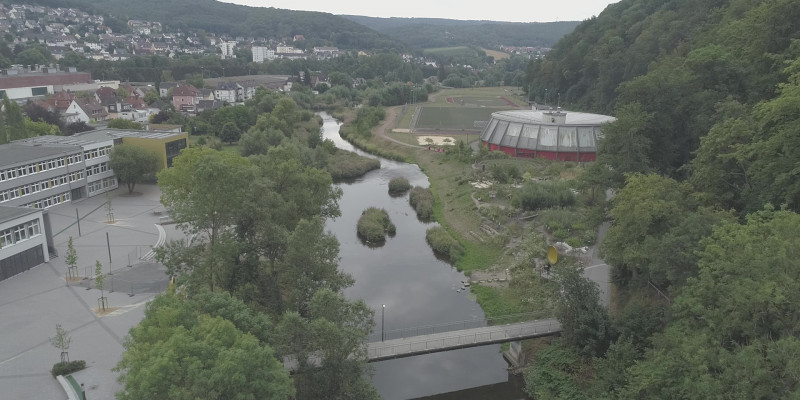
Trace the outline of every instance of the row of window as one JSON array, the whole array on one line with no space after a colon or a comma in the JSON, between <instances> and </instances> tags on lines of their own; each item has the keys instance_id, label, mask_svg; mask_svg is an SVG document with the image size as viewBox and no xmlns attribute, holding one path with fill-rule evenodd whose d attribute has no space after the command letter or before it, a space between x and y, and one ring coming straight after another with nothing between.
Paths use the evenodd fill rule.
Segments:
<instances>
[{"instance_id":1,"label":"row of window","mask_svg":"<svg viewBox=\"0 0 800 400\"><path fill-rule=\"evenodd\" d=\"M0 231L0 248L4 248L20 242L24 241L41 234L38 217L37 219L17 226Z\"/></svg>"},{"instance_id":2,"label":"row of window","mask_svg":"<svg viewBox=\"0 0 800 400\"><path fill-rule=\"evenodd\" d=\"M29 207L33 208L42 209L48 208L56 205L70 201L71 197L69 191L62 193L22 205L22 207Z\"/></svg>"},{"instance_id":3,"label":"row of window","mask_svg":"<svg viewBox=\"0 0 800 400\"><path fill-rule=\"evenodd\" d=\"M87 177L104 172L108 171L109 169L108 164L109 163L106 162L92 166L86 168L86 175Z\"/></svg>"},{"instance_id":4,"label":"row of window","mask_svg":"<svg viewBox=\"0 0 800 400\"><path fill-rule=\"evenodd\" d=\"M0 203L1 203L53 188L71 183L83 179L84 173L82 170L49 179L25 185L2 191L0 191Z\"/></svg>"},{"instance_id":5,"label":"row of window","mask_svg":"<svg viewBox=\"0 0 800 400\"><path fill-rule=\"evenodd\" d=\"M90 150L84 151L84 160L88 160L99 157L108 155L111 151L113 146L109 145L110 146L106 146Z\"/></svg>"},{"instance_id":6,"label":"row of window","mask_svg":"<svg viewBox=\"0 0 800 400\"><path fill-rule=\"evenodd\" d=\"M100 180L88 183L87 187L89 197L90 196L97 192L104 191L110 188L117 188L117 182L116 177L108 177Z\"/></svg>"},{"instance_id":7,"label":"row of window","mask_svg":"<svg viewBox=\"0 0 800 400\"><path fill-rule=\"evenodd\" d=\"M60 157L49 160L11 168L4 170L0 170L0 182L38 173L58 168L62 168L66 165L71 165L79 163L83 161L83 155L79 154L75 154L64 157Z\"/></svg>"}]
</instances>

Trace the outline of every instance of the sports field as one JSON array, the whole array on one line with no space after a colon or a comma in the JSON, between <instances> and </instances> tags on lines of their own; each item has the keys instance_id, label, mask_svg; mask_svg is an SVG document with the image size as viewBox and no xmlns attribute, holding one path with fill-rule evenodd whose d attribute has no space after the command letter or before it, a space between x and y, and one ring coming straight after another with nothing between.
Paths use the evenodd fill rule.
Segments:
<instances>
[{"instance_id":1,"label":"sports field","mask_svg":"<svg viewBox=\"0 0 800 400\"><path fill-rule=\"evenodd\" d=\"M467 107L494 107L515 108L518 106L508 99L502 96L452 96L445 99L448 104L460 105Z\"/></svg>"},{"instance_id":2,"label":"sports field","mask_svg":"<svg viewBox=\"0 0 800 400\"><path fill-rule=\"evenodd\" d=\"M488 121L491 117L491 113L500 110L497 108L476 108L430 107L422 107L415 128L418 129L424 129L481 130L484 125L476 126L474 121Z\"/></svg>"},{"instance_id":3,"label":"sports field","mask_svg":"<svg viewBox=\"0 0 800 400\"><path fill-rule=\"evenodd\" d=\"M402 128L427 130L480 131L485 127L476 121L486 122L490 119L493 112L505 110L524 109L528 106L520 100L516 88L508 87L489 87L483 88L446 89L435 93L427 103L421 103L409 109L395 128Z\"/></svg>"}]
</instances>

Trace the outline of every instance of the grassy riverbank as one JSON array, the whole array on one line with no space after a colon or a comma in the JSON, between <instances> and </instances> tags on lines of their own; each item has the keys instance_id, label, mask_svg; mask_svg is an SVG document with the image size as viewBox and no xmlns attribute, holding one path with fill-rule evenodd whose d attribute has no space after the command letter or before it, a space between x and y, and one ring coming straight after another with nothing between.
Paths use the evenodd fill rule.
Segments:
<instances>
[{"instance_id":1,"label":"grassy riverbank","mask_svg":"<svg viewBox=\"0 0 800 400\"><path fill-rule=\"evenodd\" d=\"M489 317L525 312L549 312L553 306L553 283L542 277L540 260L544 257L548 242L557 240L583 246L592 241L599 221L593 209L584 206L586 200L580 195L576 196L575 203L566 207L526 212L513 206L512 199L520 190L518 184L522 182L577 188L575 181L584 168L574 163L541 160L513 159L489 155L475 163L445 152L433 151L437 147L449 147L445 145L431 147L418 145L420 133L391 133L399 124L402 130L416 108L407 107L403 116L403 107L386 108L386 118L372 130L372 136L358 135L359 147L419 165L428 177L435 200L433 217L463 247L463 253L453 262L456 267L471 277L473 294ZM478 135L451 131L437 135L452 138L452 142L475 140ZM465 94L452 92L456 94L438 93L436 102L441 103L443 97L467 98ZM497 95L497 88L484 93L472 89L469 94L474 97ZM578 261L566 259L571 263Z\"/></svg>"}]
</instances>

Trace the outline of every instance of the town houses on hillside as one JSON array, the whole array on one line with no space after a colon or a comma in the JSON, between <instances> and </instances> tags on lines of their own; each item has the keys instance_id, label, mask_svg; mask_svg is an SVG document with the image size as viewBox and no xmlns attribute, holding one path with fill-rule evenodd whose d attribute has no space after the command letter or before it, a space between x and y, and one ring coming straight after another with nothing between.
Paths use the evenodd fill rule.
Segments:
<instances>
[{"instance_id":1,"label":"town houses on hillside","mask_svg":"<svg viewBox=\"0 0 800 400\"><path fill-rule=\"evenodd\" d=\"M217 55L223 59L236 57L236 49L247 49L253 52L253 62L262 62L279 58L330 58L340 55L336 47L316 47L309 52L293 47L293 43L302 43L306 40L302 33L288 39L257 37L231 37L227 35L202 34L181 31L167 32L161 23L142 20L127 20L128 33L115 32L105 24L105 18L72 8L54 8L25 4L0 4L0 30L13 33L14 45L35 41L46 45L57 61L70 51L95 60L121 61L137 55L159 55L172 57L178 54L194 54Z\"/></svg>"}]
</instances>

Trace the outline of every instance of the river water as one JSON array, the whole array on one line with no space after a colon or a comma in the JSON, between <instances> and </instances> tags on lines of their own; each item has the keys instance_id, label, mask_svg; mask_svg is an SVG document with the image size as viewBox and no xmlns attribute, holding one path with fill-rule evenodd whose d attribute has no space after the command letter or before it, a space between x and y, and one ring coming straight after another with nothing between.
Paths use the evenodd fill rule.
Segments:
<instances>
[{"instance_id":1,"label":"river water","mask_svg":"<svg viewBox=\"0 0 800 400\"><path fill-rule=\"evenodd\" d=\"M356 284L344 291L347 298L364 300L367 305L375 310L376 325L374 338L380 340L383 319L387 339L397 329L470 320L481 321L485 317L483 312L468 290L458 291L466 277L448 264L437 259L425 240L425 231L436 223L421 223L408 202L408 195L392 198L388 193L388 183L394 177L406 177L413 186L429 187L428 179L418 166L373 156L356 149L339 136L339 124L324 112L323 138L332 140L337 147L381 160L381 168L370 172L353 181L337 184L344 191L340 201L341 217L327 221L326 228L335 234L340 243L341 269L355 276ZM491 388L492 399L507 400L524 398L519 380L509 378L499 345L484 346L373 363L372 383L384 399L408 399L427 396L431 400L453 398L436 394L459 391L458 399L485 399L487 388ZM362 211L372 206L384 208L397 228L396 236L389 238L383 246L375 248L366 247L356 235L356 225Z\"/></svg>"}]
</instances>

